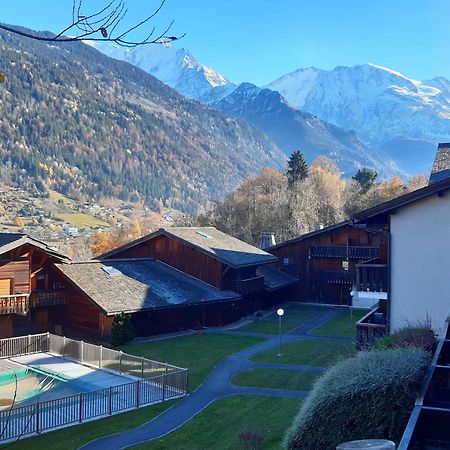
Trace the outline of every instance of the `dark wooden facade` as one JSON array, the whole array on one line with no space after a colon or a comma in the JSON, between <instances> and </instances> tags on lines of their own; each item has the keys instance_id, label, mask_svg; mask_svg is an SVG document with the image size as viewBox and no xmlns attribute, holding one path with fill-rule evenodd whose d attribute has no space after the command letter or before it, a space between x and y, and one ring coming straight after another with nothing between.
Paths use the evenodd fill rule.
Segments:
<instances>
[{"instance_id":1,"label":"dark wooden facade","mask_svg":"<svg viewBox=\"0 0 450 450\"><path fill-rule=\"evenodd\" d=\"M30 244L25 244L0 255L0 337L9 337L19 335L49 331L58 332L61 326L64 305L66 301L63 285L53 266L53 262L61 260L41 249Z\"/></svg>"},{"instance_id":2,"label":"dark wooden facade","mask_svg":"<svg viewBox=\"0 0 450 450\"><path fill-rule=\"evenodd\" d=\"M298 283L292 287L289 294L291 299L298 301L347 305L351 303L350 291L357 281L357 266L365 262L377 260L387 261L387 239L383 233L362 227L353 226L349 221L290 240L272 247L269 251L279 258L278 268L298 278Z\"/></svg>"},{"instance_id":3,"label":"dark wooden facade","mask_svg":"<svg viewBox=\"0 0 450 450\"><path fill-rule=\"evenodd\" d=\"M136 245L114 254L113 258L133 258L152 257L173 267L222 290L231 290L243 295L250 295L264 290L264 281L263 277L258 277L256 273L257 265L234 268L195 248L170 236L160 235L144 241Z\"/></svg>"}]
</instances>

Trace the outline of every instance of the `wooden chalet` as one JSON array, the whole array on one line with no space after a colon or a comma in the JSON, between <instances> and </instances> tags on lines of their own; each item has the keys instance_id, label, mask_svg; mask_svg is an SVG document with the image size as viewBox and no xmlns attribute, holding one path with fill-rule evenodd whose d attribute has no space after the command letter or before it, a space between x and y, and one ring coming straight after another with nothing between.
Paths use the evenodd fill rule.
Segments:
<instances>
[{"instance_id":1,"label":"wooden chalet","mask_svg":"<svg viewBox=\"0 0 450 450\"><path fill-rule=\"evenodd\" d=\"M61 327L64 306L67 299L64 291L64 287L59 278L55 273L54 263L67 262L68 258L52 249L47 245L24 234L0 233L0 338L49 331L56 332L61 331Z\"/></svg>"},{"instance_id":2,"label":"wooden chalet","mask_svg":"<svg viewBox=\"0 0 450 450\"><path fill-rule=\"evenodd\" d=\"M64 325L66 334L81 336L97 341L108 341L111 336L111 329L114 316L121 313L131 314L136 336L145 336L188 329L196 329L206 326L220 326L240 318L242 314L239 294L226 290L221 290L153 258L133 258L129 259L113 259L67 264L54 265L63 277L67 287L67 296L71 299L67 304L67 319Z\"/></svg>"},{"instance_id":3,"label":"wooden chalet","mask_svg":"<svg viewBox=\"0 0 450 450\"><path fill-rule=\"evenodd\" d=\"M297 280L290 275L280 273L275 269L262 272L267 265L278 261L277 257L265 251L237 239L212 227L172 227L159 230L100 256L103 261L112 258L132 258L153 257L183 272L212 285L221 290L231 290L243 296L243 313L250 313L277 301L277 296L268 294L291 285Z\"/></svg>"},{"instance_id":4,"label":"wooden chalet","mask_svg":"<svg viewBox=\"0 0 450 450\"><path fill-rule=\"evenodd\" d=\"M266 249L278 258L277 268L297 278L298 282L290 289L289 298L296 301L348 305L352 303L351 291L374 291L378 293L386 291L387 259L387 236L383 231L360 225L355 225L353 221L349 220L297 237ZM366 302L361 294L360 302L362 307L367 302L374 302L370 295ZM376 294L377 300L385 295Z\"/></svg>"}]
</instances>

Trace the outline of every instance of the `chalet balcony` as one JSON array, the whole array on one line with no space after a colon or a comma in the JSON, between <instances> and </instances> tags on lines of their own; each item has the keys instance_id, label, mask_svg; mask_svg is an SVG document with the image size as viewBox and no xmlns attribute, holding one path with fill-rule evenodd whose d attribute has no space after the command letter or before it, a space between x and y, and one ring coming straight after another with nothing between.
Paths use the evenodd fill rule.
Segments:
<instances>
[{"instance_id":1,"label":"chalet balcony","mask_svg":"<svg viewBox=\"0 0 450 450\"><path fill-rule=\"evenodd\" d=\"M326 274L326 281L331 284L346 285L353 286L356 282L356 273L352 272L344 271L339 272L327 271Z\"/></svg>"},{"instance_id":2,"label":"chalet balcony","mask_svg":"<svg viewBox=\"0 0 450 450\"><path fill-rule=\"evenodd\" d=\"M367 264L363 263L356 266L357 271L356 274L356 290L364 292L387 292L388 278L388 266L385 264Z\"/></svg>"},{"instance_id":3,"label":"chalet balcony","mask_svg":"<svg viewBox=\"0 0 450 450\"><path fill-rule=\"evenodd\" d=\"M27 315L31 307L32 308L43 306L52 306L61 305L66 303L66 297L65 290L62 289L58 290L53 290L37 291L30 294L19 294L3 296L0 297L0 315L12 314Z\"/></svg>"},{"instance_id":4,"label":"chalet balcony","mask_svg":"<svg viewBox=\"0 0 450 450\"><path fill-rule=\"evenodd\" d=\"M326 258L347 259L370 260L379 257L379 248L375 247L361 246L332 246L318 245L309 247L309 256L313 258Z\"/></svg>"},{"instance_id":5,"label":"chalet balcony","mask_svg":"<svg viewBox=\"0 0 450 450\"><path fill-rule=\"evenodd\" d=\"M0 315L13 314L25 315L28 313L29 305L29 300L30 294L18 294L14 295L8 295L0 297Z\"/></svg>"},{"instance_id":6,"label":"chalet balcony","mask_svg":"<svg viewBox=\"0 0 450 450\"><path fill-rule=\"evenodd\" d=\"M265 287L264 282L264 276L255 277L243 280L236 280L236 291L242 295L246 295L264 290Z\"/></svg>"},{"instance_id":7,"label":"chalet balcony","mask_svg":"<svg viewBox=\"0 0 450 450\"><path fill-rule=\"evenodd\" d=\"M53 306L62 305L66 303L66 293L65 289L53 289L51 290L34 291L30 296L30 306L31 308L43 306Z\"/></svg>"},{"instance_id":8,"label":"chalet balcony","mask_svg":"<svg viewBox=\"0 0 450 450\"><path fill-rule=\"evenodd\" d=\"M387 334L388 330L385 315L377 308L373 309L356 323L356 344L357 350L363 350L370 349L376 341Z\"/></svg>"}]
</instances>

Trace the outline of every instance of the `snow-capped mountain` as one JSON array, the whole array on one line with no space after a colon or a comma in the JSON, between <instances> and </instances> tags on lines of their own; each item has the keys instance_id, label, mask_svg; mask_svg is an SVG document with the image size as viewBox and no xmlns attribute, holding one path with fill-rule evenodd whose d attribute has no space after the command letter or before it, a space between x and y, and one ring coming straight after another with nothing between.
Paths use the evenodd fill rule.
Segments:
<instances>
[{"instance_id":1,"label":"snow-capped mountain","mask_svg":"<svg viewBox=\"0 0 450 450\"><path fill-rule=\"evenodd\" d=\"M361 138L374 145L380 146L391 154L395 153L400 165L412 166L411 155L417 162L418 151L422 162L421 170L425 170L424 161L431 162L437 142L450 140L450 81L442 77L427 81L418 81L392 70L372 64L364 64L348 67L340 66L328 71L315 68L299 69L276 80L268 85L269 89L277 90L294 106L347 130L355 130ZM409 169L417 170L417 163Z\"/></svg>"},{"instance_id":2,"label":"snow-capped mountain","mask_svg":"<svg viewBox=\"0 0 450 450\"><path fill-rule=\"evenodd\" d=\"M195 99L207 103L217 100L233 91L236 86L214 70L198 62L186 48L176 49L170 44L140 46L132 48L124 48L109 44L95 44L97 49L108 56L128 62L146 71L188 98Z\"/></svg>"},{"instance_id":3,"label":"snow-capped mountain","mask_svg":"<svg viewBox=\"0 0 450 450\"><path fill-rule=\"evenodd\" d=\"M230 94L212 105L214 107L234 116L242 118L254 124L263 131L288 155L300 148L309 162L320 155L325 155L336 162L345 175L352 176L360 167L367 166L373 168L381 175L387 176L395 174L402 174L392 159L388 157L382 152L371 147L360 140L354 131L346 131L339 127L326 122L309 113L298 110L291 105L277 92L266 88L262 89L250 83L243 83Z\"/></svg>"}]
</instances>

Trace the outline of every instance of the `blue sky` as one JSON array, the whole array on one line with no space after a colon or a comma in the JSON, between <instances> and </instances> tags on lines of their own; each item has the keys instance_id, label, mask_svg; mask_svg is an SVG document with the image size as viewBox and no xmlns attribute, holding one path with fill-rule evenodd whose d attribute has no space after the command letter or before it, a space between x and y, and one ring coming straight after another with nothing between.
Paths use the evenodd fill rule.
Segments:
<instances>
[{"instance_id":1,"label":"blue sky","mask_svg":"<svg viewBox=\"0 0 450 450\"><path fill-rule=\"evenodd\" d=\"M201 63L208 65L235 82L249 81L258 84L265 84L296 68L313 66L329 69L339 65L349 65L370 62L397 70L417 79L427 79L439 75L450 77L450 46L448 20L450 13L450 0L444 0L230 0L222 1L192 0L167 0L165 8L155 19L154 24L161 27L174 19L175 23L173 31L180 34L186 32L187 36L176 45L188 48ZM36 29L56 31L64 28L71 16L72 0L15 0L11 2L2 2L1 13L1 22L18 24ZM129 18L130 23L152 9L159 2L154 0L126 0L130 11ZM105 5L107 0L84 0L86 5Z\"/></svg>"}]
</instances>

